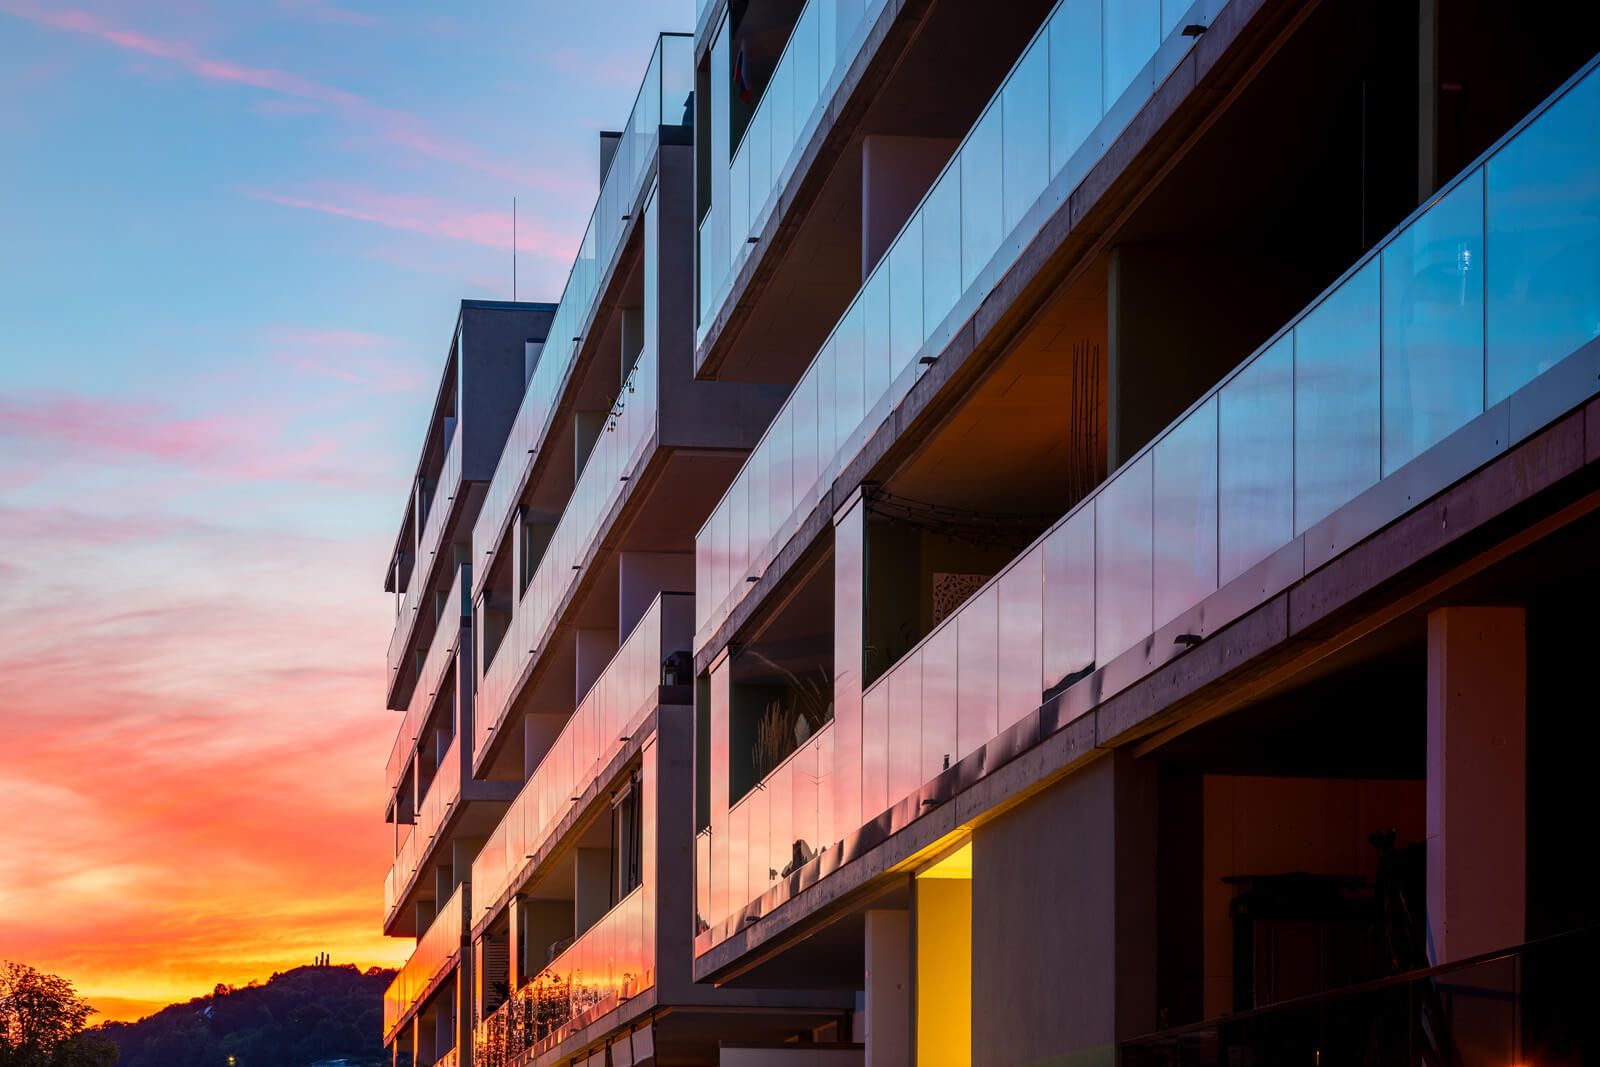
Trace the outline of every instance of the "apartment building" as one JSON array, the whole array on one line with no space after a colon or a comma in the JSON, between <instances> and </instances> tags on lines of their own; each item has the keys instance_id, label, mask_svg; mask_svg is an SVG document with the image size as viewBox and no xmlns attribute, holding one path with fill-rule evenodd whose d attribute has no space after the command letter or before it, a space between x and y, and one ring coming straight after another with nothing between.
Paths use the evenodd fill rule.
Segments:
<instances>
[{"instance_id":1,"label":"apartment building","mask_svg":"<svg viewBox=\"0 0 1600 1067\"><path fill-rule=\"evenodd\" d=\"M852 992L752 988L720 990L692 980L694 536L787 395L780 385L696 380L693 370L694 203L692 38L660 34L623 130L600 135L598 201L558 303L496 306L492 338L475 304L465 306L390 578L401 603L391 660L390 707L408 710L391 765L391 818L398 828L385 931L418 939L386 999L385 1039L396 1065L717 1063L721 1041L758 1042L795 1032L838 1031L856 1005ZM487 442L480 452L439 446L464 434Z\"/></svg>"},{"instance_id":2,"label":"apartment building","mask_svg":"<svg viewBox=\"0 0 1600 1067\"><path fill-rule=\"evenodd\" d=\"M696 230L693 372L703 382L779 387L785 399L695 537L695 980L713 989L804 989L856 1001L842 1026L791 1029L760 1049L726 1038L724 1062L780 1064L832 1053L878 1067L914 1063L1578 1063L1600 1057L1587 1020L1599 908L1586 880L1597 697L1582 651L1600 570L1600 21L1591 9L1389 0L700 0L694 41Z\"/></svg>"}]
</instances>

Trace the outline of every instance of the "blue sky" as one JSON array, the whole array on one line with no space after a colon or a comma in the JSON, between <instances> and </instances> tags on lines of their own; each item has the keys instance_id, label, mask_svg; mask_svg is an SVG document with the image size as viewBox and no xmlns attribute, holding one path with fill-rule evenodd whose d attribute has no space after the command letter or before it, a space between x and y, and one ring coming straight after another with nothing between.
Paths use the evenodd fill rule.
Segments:
<instances>
[{"instance_id":1,"label":"blue sky","mask_svg":"<svg viewBox=\"0 0 1600 1067\"><path fill-rule=\"evenodd\" d=\"M0 825L0 944L29 962L67 975L117 1017L330 952L362 963L402 960L407 945L377 937L387 847L381 822L383 766L400 717L382 708L383 657L394 610L380 583L459 299L510 297L510 199L519 198L519 297L556 301L597 192L597 130L622 128L659 30L690 30L694 0L490 1L461 5L265 0L246 4L183 0L0 0L0 652L0 810L24 805L42 816Z\"/></svg>"}]
</instances>

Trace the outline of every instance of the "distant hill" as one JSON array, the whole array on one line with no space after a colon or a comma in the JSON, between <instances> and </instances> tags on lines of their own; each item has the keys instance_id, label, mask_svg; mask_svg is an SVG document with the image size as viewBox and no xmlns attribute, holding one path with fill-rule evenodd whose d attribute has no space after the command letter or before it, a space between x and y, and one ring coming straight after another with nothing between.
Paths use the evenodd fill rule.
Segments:
<instances>
[{"instance_id":1,"label":"distant hill","mask_svg":"<svg viewBox=\"0 0 1600 1067\"><path fill-rule=\"evenodd\" d=\"M235 988L219 985L213 994L170 1006L135 1023L109 1022L96 1029L120 1048L119 1067L218 1067L232 1062L238 1067L304 1067L318 1060L343 1058L353 1063L377 1064L385 1060L382 1042L382 995L396 972L375 967L363 973L352 965L300 967L273 976L264 984Z\"/></svg>"}]
</instances>

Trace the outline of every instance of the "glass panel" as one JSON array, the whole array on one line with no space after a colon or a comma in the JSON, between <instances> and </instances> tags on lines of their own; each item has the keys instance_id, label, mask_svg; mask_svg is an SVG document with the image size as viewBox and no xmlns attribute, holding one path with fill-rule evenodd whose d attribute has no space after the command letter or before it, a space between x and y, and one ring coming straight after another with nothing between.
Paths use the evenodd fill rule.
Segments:
<instances>
[{"instance_id":1,"label":"glass panel","mask_svg":"<svg viewBox=\"0 0 1600 1067\"><path fill-rule=\"evenodd\" d=\"M1217 589L1218 476L1217 471L1217 402L1213 396L1169 432L1153 449L1154 476L1154 624L1160 627Z\"/></svg>"},{"instance_id":2,"label":"glass panel","mask_svg":"<svg viewBox=\"0 0 1600 1067\"><path fill-rule=\"evenodd\" d=\"M958 751L963 758L987 742L997 731L997 594L992 586L970 598L958 611L955 620L958 631L958 692L957 715Z\"/></svg>"},{"instance_id":3,"label":"glass panel","mask_svg":"<svg viewBox=\"0 0 1600 1067\"><path fill-rule=\"evenodd\" d=\"M869 280L858 302L862 308L864 343L863 359L864 391L863 412L869 415L887 392L890 379L890 294L889 283L890 271L885 263Z\"/></svg>"},{"instance_id":4,"label":"glass panel","mask_svg":"<svg viewBox=\"0 0 1600 1067\"><path fill-rule=\"evenodd\" d=\"M919 652L922 712L920 755L920 779L926 782L958 760L957 743L957 665L958 638L957 627L952 620L927 639Z\"/></svg>"},{"instance_id":5,"label":"glass panel","mask_svg":"<svg viewBox=\"0 0 1600 1067\"><path fill-rule=\"evenodd\" d=\"M1293 538L1293 334L1287 334L1258 356L1219 392L1219 493L1220 581L1226 583Z\"/></svg>"},{"instance_id":6,"label":"glass panel","mask_svg":"<svg viewBox=\"0 0 1600 1067\"><path fill-rule=\"evenodd\" d=\"M794 489L795 502L797 506L805 504L819 476L821 457L817 436L817 375L808 373L796 387L790 403L793 420Z\"/></svg>"},{"instance_id":7,"label":"glass panel","mask_svg":"<svg viewBox=\"0 0 1600 1067\"><path fill-rule=\"evenodd\" d=\"M794 504L794 492L792 459L793 437L791 409L787 404L776 418L763 446L770 462L769 506L764 525L764 535L769 538L779 530L792 512ZM755 462L760 462L760 457L753 457Z\"/></svg>"},{"instance_id":8,"label":"glass panel","mask_svg":"<svg viewBox=\"0 0 1600 1067\"><path fill-rule=\"evenodd\" d=\"M992 104L969 134L960 154L961 186L961 290L969 287L997 249L1002 236L1002 108Z\"/></svg>"},{"instance_id":9,"label":"glass panel","mask_svg":"<svg viewBox=\"0 0 1600 1067\"><path fill-rule=\"evenodd\" d=\"M755 788L741 802L747 813L747 847L748 881L745 901L753 900L764 893L769 883L768 875L769 811L769 794L764 788Z\"/></svg>"},{"instance_id":10,"label":"glass panel","mask_svg":"<svg viewBox=\"0 0 1600 1067\"><path fill-rule=\"evenodd\" d=\"M832 476L830 468L838 446L837 421L837 385L834 368L835 348L831 336L820 352L809 373L817 381L818 397L818 434L821 462L818 477L824 479Z\"/></svg>"},{"instance_id":11,"label":"glass panel","mask_svg":"<svg viewBox=\"0 0 1600 1067\"><path fill-rule=\"evenodd\" d=\"M741 151L734 159L729 171L729 209L730 219L729 242L730 271L738 265L748 244L750 207L749 198L749 177L748 155Z\"/></svg>"},{"instance_id":12,"label":"glass panel","mask_svg":"<svg viewBox=\"0 0 1600 1067\"><path fill-rule=\"evenodd\" d=\"M1152 631L1152 463L1148 453L1124 468L1097 494L1095 510L1095 645L1098 662L1103 665Z\"/></svg>"},{"instance_id":13,"label":"glass panel","mask_svg":"<svg viewBox=\"0 0 1600 1067\"><path fill-rule=\"evenodd\" d=\"M1594 133L1600 122L1600 77L1590 76L1573 88L1488 161L1486 185L1487 404L1495 404L1583 344L1600 335L1600 140Z\"/></svg>"},{"instance_id":14,"label":"glass panel","mask_svg":"<svg viewBox=\"0 0 1600 1067\"><path fill-rule=\"evenodd\" d=\"M1050 175L1049 122L1049 34L1042 34L1013 71L1002 94L1004 139L1003 155L1004 208L1002 233L1010 233L1043 190Z\"/></svg>"},{"instance_id":15,"label":"glass panel","mask_svg":"<svg viewBox=\"0 0 1600 1067\"><path fill-rule=\"evenodd\" d=\"M835 806L836 776L835 744L838 733L836 726L826 725L818 736L817 791L817 842L815 846L819 851L830 846L842 836L843 832L838 825Z\"/></svg>"},{"instance_id":16,"label":"glass panel","mask_svg":"<svg viewBox=\"0 0 1600 1067\"><path fill-rule=\"evenodd\" d=\"M1295 329L1295 529L1298 534L1378 480L1379 358L1378 304L1379 261L1375 258L1304 316Z\"/></svg>"},{"instance_id":17,"label":"glass panel","mask_svg":"<svg viewBox=\"0 0 1600 1067\"><path fill-rule=\"evenodd\" d=\"M864 533L863 506L859 501L834 525L835 604L834 633L835 710L834 737L834 838L854 833L861 825L865 812L862 803L862 710L863 617L861 595L864 585Z\"/></svg>"},{"instance_id":18,"label":"glass panel","mask_svg":"<svg viewBox=\"0 0 1600 1067\"><path fill-rule=\"evenodd\" d=\"M888 803L895 803L920 785L922 694L920 665L915 656L907 658L893 668L887 680L878 686L879 691L888 690L889 725L888 738Z\"/></svg>"},{"instance_id":19,"label":"glass panel","mask_svg":"<svg viewBox=\"0 0 1600 1067\"><path fill-rule=\"evenodd\" d=\"M923 274L922 219L920 214L911 219L888 254L891 299L890 316L890 378L895 379L911 361L921 346L924 336L922 306Z\"/></svg>"},{"instance_id":20,"label":"glass panel","mask_svg":"<svg viewBox=\"0 0 1600 1067\"><path fill-rule=\"evenodd\" d=\"M767 786L769 797L769 840L767 854L768 884L783 876L792 866L793 831L793 790L792 785L795 762L792 758L776 772Z\"/></svg>"},{"instance_id":21,"label":"glass panel","mask_svg":"<svg viewBox=\"0 0 1600 1067\"><path fill-rule=\"evenodd\" d=\"M1190 5L1189 0L1161 0L1162 15L1161 32L1163 38L1179 28L1184 15Z\"/></svg>"},{"instance_id":22,"label":"glass panel","mask_svg":"<svg viewBox=\"0 0 1600 1067\"><path fill-rule=\"evenodd\" d=\"M729 579L734 582L742 581L744 576L749 572L749 552L751 547L747 539L749 531L748 476L741 474L731 487L727 495L726 506L729 518L729 537L727 549L729 573Z\"/></svg>"},{"instance_id":23,"label":"glass panel","mask_svg":"<svg viewBox=\"0 0 1600 1067\"><path fill-rule=\"evenodd\" d=\"M1108 110L1152 56L1160 44L1160 0L1109 0L1104 11L1104 82L1103 99Z\"/></svg>"},{"instance_id":24,"label":"glass panel","mask_svg":"<svg viewBox=\"0 0 1600 1067\"><path fill-rule=\"evenodd\" d=\"M862 797L861 801L862 821L873 818L888 806L888 686L879 686L864 695L862 706L862 738L861 757Z\"/></svg>"},{"instance_id":25,"label":"glass panel","mask_svg":"<svg viewBox=\"0 0 1600 1067\"><path fill-rule=\"evenodd\" d=\"M1046 538L1043 547L1043 689L1050 690L1093 669L1095 659L1094 632L1095 609L1094 504L1093 499Z\"/></svg>"},{"instance_id":26,"label":"glass panel","mask_svg":"<svg viewBox=\"0 0 1600 1067\"><path fill-rule=\"evenodd\" d=\"M816 854L822 844L818 830L818 746L812 739L794 756L791 804L791 833L795 843L795 855L792 860L802 864Z\"/></svg>"},{"instance_id":27,"label":"glass panel","mask_svg":"<svg viewBox=\"0 0 1600 1067\"><path fill-rule=\"evenodd\" d=\"M730 589L738 589L748 576L758 571L766 563L766 553L772 529L769 523L770 451L765 440L747 459L743 475L748 482L748 509L749 547L746 564L738 569L730 572Z\"/></svg>"},{"instance_id":28,"label":"glass panel","mask_svg":"<svg viewBox=\"0 0 1600 1067\"><path fill-rule=\"evenodd\" d=\"M795 143L795 103L793 99L793 83L795 75L795 65L791 53L779 64L760 104L771 125L771 179L774 186L781 178Z\"/></svg>"},{"instance_id":29,"label":"glass panel","mask_svg":"<svg viewBox=\"0 0 1600 1067\"><path fill-rule=\"evenodd\" d=\"M862 301L857 300L845 314L835 331L836 408L837 432L841 446L859 426L863 418L864 386L863 364L864 360L864 327Z\"/></svg>"},{"instance_id":30,"label":"glass panel","mask_svg":"<svg viewBox=\"0 0 1600 1067\"><path fill-rule=\"evenodd\" d=\"M1101 0L1063 0L1049 24L1050 83L1049 87L1050 145L1051 175L1058 173L1099 121L1102 115Z\"/></svg>"},{"instance_id":31,"label":"glass panel","mask_svg":"<svg viewBox=\"0 0 1600 1067\"><path fill-rule=\"evenodd\" d=\"M1383 474L1388 474L1483 411L1483 261L1482 248L1483 196L1482 171L1476 171L1391 241L1382 253Z\"/></svg>"},{"instance_id":32,"label":"glass panel","mask_svg":"<svg viewBox=\"0 0 1600 1067\"><path fill-rule=\"evenodd\" d=\"M788 58L794 69L794 114L793 123L797 138L805 129L818 100L818 4L812 3L807 5L793 32L788 49Z\"/></svg>"},{"instance_id":33,"label":"glass panel","mask_svg":"<svg viewBox=\"0 0 1600 1067\"><path fill-rule=\"evenodd\" d=\"M961 167L957 164L949 167L930 193L922 206L923 280L923 338L927 338L956 304L961 292Z\"/></svg>"},{"instance_id":34,"label":"glass panel","mask_svg":"<svg viewBox=\"0 0 1600 1067\"><path fill-rule=\"evenodd\" d=\"M1042 653L1042 633L1043 549L1036 547L1013 566L998 582L998 733L1037 709L1041 700Z\"/></svg>"},{"instance_id":35,"label":"glass panel","mask_svg":"<svg viewBox=\"0 0 1600 1067\"><path fill-rule=\"evenodd\" d=\"M772 186L771 177L771 135L770 110L763 105L749 126L742 150L749 156L750 182L749 216L753 233L760 219Z\"/></svg>"},{"instance_id":36,"label":"glass panel","mask_svg":"<svg viewBox=\"0 0 1600 1067\"><path fill-rule=\"evenodd\" d=\"M748 802L742 802L730 812L729 823L727 861L728 904L726 914L731 914L745 905L750 900L749 861Z\"/></svg>"}]
</instances>

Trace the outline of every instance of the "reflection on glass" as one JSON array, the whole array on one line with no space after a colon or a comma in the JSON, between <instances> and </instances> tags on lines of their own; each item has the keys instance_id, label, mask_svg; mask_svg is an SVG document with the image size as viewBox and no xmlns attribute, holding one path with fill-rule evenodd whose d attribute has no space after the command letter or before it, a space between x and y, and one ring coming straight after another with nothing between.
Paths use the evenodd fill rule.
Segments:
<instances>
[{"instance_id":1,"label":"reflection on glass","mask_svg":"<svg viewBox=\"0 0 1600 1067\"><path fill-rule=\"evenodd\" d=\"M1487 404L1494 405L1582 345L1600 335L1600 139L1594 134L1600 115L1600 79L1591 75L1575 86L1488 161L1486 185Z\"/></svg>"},{"instance_id":2,"label":"reflection on glass","mask_svg":"<svg viewBox=\"0 0 1600 1067\"><path fill-rule=\"evenodd\" d=\"M888 801L891 805L916 789L921 781L921 750L922 687L921 675L914 662L899 663L884 684L877 687L877 692L888 692Z\"/></svg>"},{"instance_id":3,"label":"reflection on glass","mask_svg":"<svg viewBox=\"0 0 1600 1067\"><path fill-rule=\"evenodd\" d=\"M1048 28L1050 73L1049 100L1051 174L1058 172L1078 149L1102 116L1101 0L1062 0Z\"/></svg>"},{"instance_id":4,"label":"reflection on glass","mask_svg":"<svg viewBox=\"0 0 1600 1067\"><path fill-rule=\"evenodd\" d=\"M874 817L886 808L889 800L888 763L889 724L888 719L888 686L880 686L862 696L861 780L862 784L861 810L863 821Z\"/></svg>"},{"instance_id":5,"label":"reflection on glass","mask_svg":"<svg viewBox=\"0 0 1600 1067\"><path fill-rule=\"evenodd\" d=\"M1010 568L997 584L999 633L998 650L998 682L999 688L997 732L1002 731L1037 709L1041 700L1043 548L1036 547Z\"/></svg>"},{"instance_id":6,"label":"reflection on glass","mask_svg":"<svg viewBox=\"0 0 1600 1067\"><path fill-rule=\"evenodd\" d=\"M1382 253L1383 475L1390 473L1483 411L1483 187L1481 170L1472 174L1392 240Z\"/></svg>"},{"instance_id":7,"label":"reflection on glass","mask_svg":"<svg viewBox=\"0 0 1600 1067\"><path fill-rule=\"evenodd\" d=\"M792 758L780 768L766 785L769 801L769 832L767 868L768 884L781 878L790 867L793 848L793 782L795 762Z\"/></svg>"},{"instance_id":8,"label":"reflection on glass","mask_svg":"<svg viewBox=\"0 0 1600 1067\"><path fill-rule=\"evenodd\" d=\"M1095 609L1094 502L1092 498L1046 538L1043 548L1043 667L1042 688L1047 691L1084 675L1093 667L1095 659L1094 629Z\"/></svg>"},{"instance_id":9,"label":"reflection on glass","mask_svg":"<svg viewBox=\"0 0 1600 1067\"><path fill-rule=\"evenodd\" d=\"M1097 657L1103 665L1152 631L1152 462L1148 453L1123 468L1098 492L1095 509L1095 645Z\"/></svg>"},{"instance_id":10,"label":"reflection on glass","mask_svg":"<svg viewBox=\"0 0 1600 1067\"><path fill-rule=\"evenodd\" d=\"M1002 234L1002 108L993 103L970 133L960 151L961 197L961 255L960 291L971 285L998 247ZM945 307L946 311L956 303L953 298Z\"/></svg>"},{"instance_id":11,"label":"reflection on glass","mask_svg":"<svg viewBox=\"0 0 1600 1067\"><path fill-rule=\"evenodd\" d=\"M1002 95L1004 139L1003 151L1004 205L1002 233L1010 233L1047 184L1050 170L1049 91L1049 34L1041 34L1011 74Z\"/></svg>"},{"instance_id":12,"label":"reflection on glass","mask_svg":"<svg viewBox=\"0 0 1600 1067\"><path fill-rule=\"evenodd\" d=\"M923 278L922 222L919 214L909 222L888 254L890 282L890 376L892 381L907 366L920 347L924 338L922 300Z\"/></svg>"},{"instance_id":13,"label":"reflection on glass","mask_svg":"<svg viewBox=\"0 0 1600 1067\"><path fill-rule=\"evenodd\" d=\"M836 394L838 433L841 443L860 423L864 414L864 325L862 304L858 300L846 313L836 329L834 340L837 390Z\"/></svg>"},{"instance_id":14,"label":"reflection on glass","mask_svg":"<svg viewBox=\"0 0 1600 1067\"><path fill-rule=\"evenodd\" d=\"M955 619L958 633L957 724L959 756L963 758L980 747L996 734L998 689L997 661L998 639L997 597L994 586L989 586L963 604Z\"/></svg>"},{"instance_id":15,"label":"reflection on glass","mask_svg":"<svg viewBox=\"0 0 1600 1067\"><path fill-rule=\"evenodd\" d=\"M948 167L925 201L921 211L923 256L923 338L927 338L954 306L961 293L961 168L958 164Z\"/></svg>"},{"instance_id":16,"label":"reflection on glass","mask_svg":"<svg viewBox=\"0 0 1600 1067\"><path fill-rule=\"evenodd\" d=\"M1217 588L1217 532L1218 528L1217 461L1217 402L1211 397L1164 436L1154 447L1154 625L1161 626Z\"/></svg>"},{"instance_id":17,"label":"reflection on glass","mask_svg":"<svg viewBox=\"0 0 1600 1067\"><path fill-rule=\"evenodd\" d=\"M1103 98L1108 108L1131 83L1134 77L1154 54L1160 42L1160 0L1114 0L1104 6L1104 75Z\"/></svg>"},{"instance_id":18,"label":"reflection on glass","mask_svg":"<svg viewBox=\"0 0 1600 1067\"><path fill-rule=\"evenodd\" d=\"M957 667L958 645L956 624L947 621L939 631L929 637L919 653L922 697L922 726L919 763L921 780L926 781L958 760L957 737Z\"/></svg>"},{"instance_id":19,"label":"reflection on glass","mask_svg":"<svg viewBox=\"0 0 1600 1067\"><path fill-rule=\"evenodd\" d=\"M888 390L890 378L890 271L882 268L873 274L858 299L862 309L864 341L863 366L864 415L872 413L875 406Z\"/></svg>"},{"instance_id":20,"label":"reflection on glass","mask_svg":"<svg viewBox=\"0 0 1600 1067\"><path fill-rule=\"evenodd\" d=\"M1295 532L1303 531L1376 481L1379 474L1379 337L1378 306L1379 260L1373 259L1305 316L1295 328Z\"/></svg>"}]
</instances>

